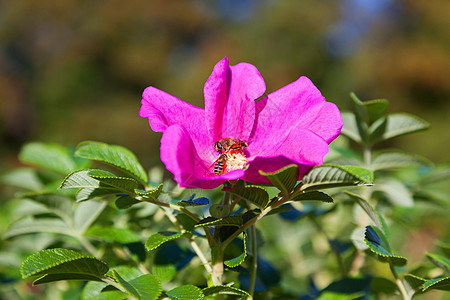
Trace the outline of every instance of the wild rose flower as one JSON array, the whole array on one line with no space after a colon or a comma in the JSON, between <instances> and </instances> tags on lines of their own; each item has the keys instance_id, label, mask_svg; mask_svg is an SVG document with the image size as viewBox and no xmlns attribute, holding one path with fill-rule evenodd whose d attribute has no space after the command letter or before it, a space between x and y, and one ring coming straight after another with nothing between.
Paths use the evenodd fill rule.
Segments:
<instances>
[{"instance_id":1,"label":"wild rose flower","mask_svg":"<svg viewBox=\"0 0 450 300\"><path fill-rule=\"evenodd\" d=\"M153 87L146 88L144 92L139 115L148 119L152 130L163 133L161 141L161 160L174 175L174 179L180 186L190 188L214 188L229 180L241 179L254 183L269 183L267 179L259 174L259 170L272 172L291 164L296 164L299 169L299 180L312 166L323 164L323 159L328 151L328 144L338 136L343 125L340 113L335 104L327 102L320 92L307 77L301 77L297 80L257 101L265 93L265 83L257 69L252 64L242 63L230 67L227 57L217 63L204 88L205 109L199 108ZM247 142L248 147L236 153L229 164L235 166L218 175L214 174L214 165L219 156L214 147L215 142L228 137Z\"/></svg>"}]
</instances>

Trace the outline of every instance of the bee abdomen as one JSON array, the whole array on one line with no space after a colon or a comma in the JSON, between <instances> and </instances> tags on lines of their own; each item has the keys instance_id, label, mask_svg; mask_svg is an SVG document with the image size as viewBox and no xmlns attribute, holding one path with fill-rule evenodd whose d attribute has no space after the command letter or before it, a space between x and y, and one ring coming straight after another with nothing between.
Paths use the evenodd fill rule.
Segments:
<instances>
[{"instance_id":1,"label":"bee abdomen","mask_svg":"<svg viewBox=\"0 0 450 300\"><path fill-rule=\"evenodd\" d=\"M218 161L215 165L214 167L214 171L215 175L219 175L222 174L224 167L224 163L220 161Z\"/></svg>"}]
</instances>

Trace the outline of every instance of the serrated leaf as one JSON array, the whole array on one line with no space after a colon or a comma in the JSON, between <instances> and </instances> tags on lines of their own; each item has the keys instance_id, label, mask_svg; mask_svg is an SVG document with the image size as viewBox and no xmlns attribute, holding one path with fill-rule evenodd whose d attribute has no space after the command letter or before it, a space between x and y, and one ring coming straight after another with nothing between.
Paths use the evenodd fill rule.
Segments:
<instances>
[{"instance_id":1,"label":"serrated leaf","mask_svg":"<svg viewBox=\"0 0 450 300\"><path fill-rule=\"evenodd\" d=\"M151 200L156 200L162 192L163 184L160 184L159 186L154 189L146 191L144 191L136 189L135 192L136 195L141 196L144 198L153 199Z\"/></svg>"},{"instance_id":2,"label":"serrated leaf","mask_svg":"<svg viewBox=\"0 0 450 300\"><path fill-rule=\"evenodd\" d=\"M77 168L76 164L74 160L66 148L56 144L46 144L34 142L33 143L29 143L24 146L19 154L19 158L22 162L39 166L45 169L51 170L61 174L65 175L71 172Z\"/></svg>"},{"instance_id":3,"label":"serrated leaf","mask_svg":"<svg viewBox=\"0 0 450 300\"><path fill-rule=\"evenodd\" d=\"M145 247L148 251L154 250L164 243L168 242L181 237L190 237L192 233L188 232L172 232L167 231L163 232L159 232L152 235L146 240Z\"/></svg>"},{"instance_id":4,"label":"serrated leaf","mask_svg":"<svg viewBox=\"0 0 450 300\"><path fill-rule=\"evenodd\" d=\"M116 189L100 188L80 188L76 194L76 202L80 202L92 199L99 197L110 195L115 195L121 192Z\"/></svg>"},{"instance_id":5,"label":"serrated leaf","mask_svg":"<svg viewBox=\"0 0 450 300\"><path fill-rule=\"evenodd\" d=\"M302 186L300 191L304 191L322 189L334 187L367 184L373 184L373 173L366 169L360 167L350 166L327 165L315 166L306 174L302 177Z\"/></svg>"},{"instance_id":6,"label":"serrated leaf","mask_svg":"<svg viewBox=\"0 0 450 300\"><path fill-rule=\"evenodd\" d=\"M7 239L19 235L31 233L43 232L64 234L66 235L70 235L74 234L70 227L60 219L52 218L44 218L36 219L30 218L26 218L18 221L12 224L4 234L2 238Z\"/></svg>"},{"instance_id":7,"label":"serrated leaf","mask_svg":"<svg viewBox=\"0 0 450 300\"><path fill-rule=\"evenodd\" d=\"M290 200L293 201L320 201L329 203L333 203L334 202L332 198L328 195L325 193L318 191L314 191L310 192L304 192L294 193L291 198Z\"/></svg>"},{"instance_id":8,"label":"serrated leaf","mask_svg":"<svg viewBox=\"0 0 450 300\"><path fill-rule=\"evenodd\" d=\"M68 280L74 280L95 281L102 281L99 277L88 274L70 273L59 273L57 274L47 274L33 281L33 285L43 284L57 281Z\"/></svg>"},{"instance_id":9,"label":"serrated leaf","mask_svg":"<svg viewBox=\"0 0 450 300\"><path fill-rule=\"evenodd\" d=\"M89 176L88 175L89 170L79 170L74 172L73 172L68 175L67 176L62 183L60 187L61 189L68 188L99 188L100 186L100 181L97 180Z\"/></svg>"},{"instance_id":10,"label":"serrated leaf","mask_svg":"<svg viewBox=\"0 0 450 300\"><path fill-rule=\"evenodd\" d=\"M106 203L92 200L87 201L79 203L74 212L73 222L74 227L77 229L78 233L84 233L92 224L106 207Z\"/></svg>"},{"instance_id":11,"label":"serrated leaf","mask_svg":"<svg viewBox=\"0 0 450 300\"><path fill-rule=\"evenodd\" d=\"M142 275L136 278L129 281L126 280L121 277L116 270L112 271L113 276L120 285L126 290L128 294L136 299L141 300L153 300L157 299L161 293L161 285L159 281L155 275L149 274Z\"/></svg>"},{"instance_id":12,"label":"serrated leaf","mask_svg":"<svg viewBox=\"0 0 450 300\"><path fill-rule=\"evenodd\" d=\"M79 144L75 153L77 156L106 163L116 167L129 174L139 181L144 185L147 183L148 179L147 174L133 153L124 147L116 145L110 145L98 142L87 141Z\"/></svg>"},{"instance_id":13,"label":"serrated leaf","mask_svg":"<svg viewBox=\"0 0 450 300\"><path fill-rule=\"evenodd\" d=\"M440 268L442 268L445 272L450 273L450 260L445 257L435 254L430 253L426 253L426 257L434 264Z\"/></svg>"},{"instance_id":14,"label":"serrated leaf","mask_svg":"<svg viewBox=\"0 0 450 300\"><path fill-rule=\"evenodd\" d=\"M424 292L428 290L434 289L441 290L445 290L450 291L450 277L446 277L442 278L436 278L428 280L423 284L422 291Z\"/></svg>"},{"instance_id":15,"label":"serrated leaf","mask_svg":"<svg viewBox=\"0 0 450 300\"><path fill-rule=\"evenodd\" d=\"M24 279L32 276L51 274L82 274L92 276L101 279L108 270L109 268L106 263L96 258L90 256L86 256L72 250L57 248L54 249L42 250L28 257L22 264L19 271Z\"/></svg>"},{"instance_id":16,"label":"serrated leaf","mask_svg":"<svg viewBox=\"0 0 450 300\"><path fill-rule=\"evenodd\" d=\"M241 254L233 258L225 260L224 263L227 266L231 268L236 267L243 263L247 255L246 245L246 241L245 234L242 240L242 250Z\"/></svg>"},{"instance_id":17,"label":"serrated leaf","mask_svg":"<svg viewBox=\"0 0 450 300\"><path fill-rule=\"evenodd\" d=\"M87 174L88 176L97 180L104 184L121 191L129 193L133 193L138 186L138 182L132 178L124 177L118 177L112 173L104 170L96 169L90 169Z\"/></svg>"},{"instance_id":18,"label":"serrated leaf","mask_svg":"<svg viewBox=\"0 0 450 300\"><path fill-rule=\"evenodd\" d=\"M170 264L164 265L160 265L154 264L152 267L152 272L162 283L170 281L174 278L177 272L177 270L175 266Z\"/></svg>"},{"instance_id":19,"label":"serrated leaf","mask_svg":"<svg viewBox=\"0 0 450 300\"><path fill-rule=\"evenodd\" d=\"M213 286L205 288L202 290L205 296L208 296L216 294L227 295L231 295L245 297L249 297L251 296L247 292L237 288L231 286L221 285L216 285L218 286Z\"/></svg>"},{"instance_id":20,"label":"serrated leaf","mask_svg":"<svg viewBox=\"0 0 450 300\"><path fill-rule=\"evenodd\" d=\"M199 300L204 299L204 295L201 289L193 285L183 285L185 286L180 286L169 291L165 293L170 299L183 300L190 300L195 299Z\"/></svg>"},{"instance_id":21,"label":"serrated leaf","mask_svg":"<svg viewBox=\"0 0 450 300\"><path fill-rule=\"evenodd\" d=\"M109 227L94 226L85 231L84 235L92 237L106 241L111 243L116 242L125 244L128 243L138 242L141 240L138 234L130 230L125 228Z\"/></svg>"},{"instance_id":22,"label":"serrated leaf","mask_svg":"<svg viewBox=\"0 0 450 300\"><path fill-rule=\"evenodd\" d=\"M176 201L176 204L180 206L186 207L187 206L201 206L209 204L209 200L205 197L201 197L194 199L195 195L194 193L189 199L185 200L180 200Z\"/></svg>"},{"instance_id":23,"label":"serrated leaf","mask_svg":"<svg viewBox=\"0 0 450 300\"><path fill-rule=\"evenodd\" d=\"M264 176L276 187L285 195L288 195L293 189L295 185L298 180L299 175L299 171L297 165L289 165L274 172L267 172L259 171L260 175Z\"/></svg>"},{"instance_id":24,"label":"serrated leaf","mask_svg":"<svg viewBox=\"0 0 450 300\"><path fill-rule=\"evenodd\" d=\"M385 141L392 138L408 134L424 130L429 127L429 123L415 116L409 114L403 113L399 113L395 114L387 115L387 121L385 130L383 134L378 138L372 141L375 142Z\"/></svg>"},{"instance_id":25,"label":"serrated leaf","mask_svg":"<svg viewBox=\"0 0 450 300\"><path fill-rule=\"evenodd\" d=\"M86 284L82 292L81 297L82 300L121 300L126 299L129 295L118 290L108 290L104 289L109 285L107 283L101 282L97 282L91 281Z\"/></svg>"},{"instance_id":26,"label":"serrated leaf","mask_svg":"<svg viewBox=\"0 0 450 300\"><path fill-rule=\"evenodd\" d=\"M356 201L359 205L366 213L371 219L376 226L385 234L388 239L389 237L389 230L385 221L383 218L373 206L365 199L359 195L346 191L344 192L348 195L349 195L352 200Z\"/></svg>"},{"instance_id":27,"label":"serrated leaf","mask_svg":"<svg viewBox=\"0 0 450 300\"><path fill-rule=\"evenodd\" d=\"M426 281L426 279L422 278L412 274L408 274L404 276L404 278L408 283L413 290L417 290L421 288Z\"/></svg>"},{"instance_id":28,"label":"serrated leaf","mask_svg":"<svg viewBox=\"0 0 450 300\"><path fill-rule=\"evenodd\" d=\"M343 126L341 130L341 134L345 136L351 140L359 144L363 143L362 142L362 139L358 129L356 118L354 114L349 112L344 112L341 114L343 122Z\"/></svg>"},{"instance_id":29,"label":"serrated leaf","mask_svg":"<svg viewBox=\"0 0 450 300\"><path fill-rule=\"evenodd\" d=\"M407 261L404 257L392 254L388 243L387 239L380 229L374 226L368 225L370 226L366 226L365 237L365 242L371 251L378 256L378 259L383 262L390 262L394 265L399 266L404 266Z\"/></svg>"},{"instance_id":30,"label":"serrated leaf","mask_svg":"<svg viewBox=\"0 0 450 300\"><path fill-rule=\"evenodd\" d=\"M243 221L241 217L237 216L230 216L219 219L212 220L208 219L203 219L208 221L204 222L200 221L195 227L215 226L234 226L239 227L243 225Z\"/></svg>"},{"instance_id":31,"label":"serrated leaf","mask_svg":"<svg viewBox=\"0 0 450 300\"><path fill-rule=\"evenodd\" d=\"M398 168L405 167L421 165L428 165L432 163L425 158L415 154L405 152L397 151L382 151L384 152L379 152L375 154L371 164L371 170L376 171L386 169Z\"/></svg>"},{"instance_id":32,"label":"serrated leaf","mask_svg":"<svg viewBox=\"0 0 450 300\"><path fill-rule=\"evenodd\" d=\"M228 190L229 193L240 197L254 204L263 209L266 207L269 202L269 196L265 189L262 188L257 186L247 186L245 187Z\"/></svg>"}]
</instances>

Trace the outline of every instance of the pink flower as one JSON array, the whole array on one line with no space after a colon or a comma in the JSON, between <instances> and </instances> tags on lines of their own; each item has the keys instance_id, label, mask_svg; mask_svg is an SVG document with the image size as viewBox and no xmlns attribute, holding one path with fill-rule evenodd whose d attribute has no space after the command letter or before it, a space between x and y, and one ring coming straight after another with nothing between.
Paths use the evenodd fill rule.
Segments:
<instances>
[{"instance_id":1,"label":"pink flower","mask_svg":"<svg viewBox=\"0 0 450 300\"><path fill-rule=\"evenodd\" d=\"M303 77L255 102L265 91L265 83L257 69L252 64L242 63L230 67L227 57L217 63L204 87L205 109L194 106L153 87L146 88L144 92L139 115L148 119L153 131L163 132L161 143L161 159L169 171L174 174L176 182L182 187L195 188L214 188L229 180L241 179L254 183L269 183L267 179L259 174L259 169L268 172L275 171L290 164L297 164L300 172L299 179L312 167L323 163L323 159L328 151L328 144L338 136L343 125L340 113L335 104L327 102L318 90L307 77ZM229 137L247 142L248 146L243 152L247 161L246 168L233 170L218 175L214 175L214 165L218 155L214 147L216 141Z\"/></svg>"}]
</instances>

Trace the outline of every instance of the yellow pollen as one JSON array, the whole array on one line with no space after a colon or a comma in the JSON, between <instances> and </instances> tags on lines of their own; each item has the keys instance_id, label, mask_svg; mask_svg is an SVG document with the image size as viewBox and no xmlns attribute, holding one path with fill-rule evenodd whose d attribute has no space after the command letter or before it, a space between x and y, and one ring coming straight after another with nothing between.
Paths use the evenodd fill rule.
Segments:
<instances>
[{"instance_id":1,"label":"yellow pollen","mask_svg":"<svg viewBox=\"0 0 450 300\"><path fill-rule=\"evenodd\" d=\"M223 173L227 173L234 170L242 169L246 168L247 164L247 160L245 156L242 152L243 151L228 151L230 152L226 152L227 158L225 172Z\"/></svg>"}]
</instances>

